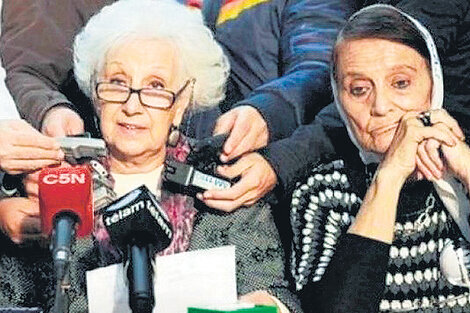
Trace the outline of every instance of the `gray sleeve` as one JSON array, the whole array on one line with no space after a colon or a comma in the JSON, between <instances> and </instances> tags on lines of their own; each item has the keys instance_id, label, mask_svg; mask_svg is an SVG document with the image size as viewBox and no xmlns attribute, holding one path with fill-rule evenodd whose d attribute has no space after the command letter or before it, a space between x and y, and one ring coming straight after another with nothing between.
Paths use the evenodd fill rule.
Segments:
<instances>
[{"instance_id":1,"label":"gray sleeve","mask_svg":"<svg viewBox=\"0 0 470 313\"><path fill-rule=\"evenodd\" d=\"M43 119L48 110L57 105L63 105L74 109L73 105L60 90L60 85L67 77L68 72L72 69L72 43L75 36L91 15L105 4L113 1L107 0L61 0L59 5L57 1L51 0L23 0L21 1L4 1L2 15L2 32L0 40L0 52L3 64L6 70L6 83L15 101L21 116L39 130Z\"/></svg>"}]
</instances>

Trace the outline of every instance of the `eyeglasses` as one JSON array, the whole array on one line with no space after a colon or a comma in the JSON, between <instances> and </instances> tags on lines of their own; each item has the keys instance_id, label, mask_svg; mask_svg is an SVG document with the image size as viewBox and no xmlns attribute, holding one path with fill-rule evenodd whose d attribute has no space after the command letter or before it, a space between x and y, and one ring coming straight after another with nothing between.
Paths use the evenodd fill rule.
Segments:
<instances>
[{"instance_id":1,"label":"eyeglasses","mask_svg":"<svg viewBox=\"0 0 470 313\"><path fill-rule=\"evenodd\" d=\"M188 85L195 80L191 79L186 81L186 82L176 93L170 90L154 88L148 88L134 89L128 86L110 82L99 82L96 86L96 92L98 99L105 101L117 103L126 103L133 93L137 93L140 101L142 105L152 108L163 109L167 109L172 106L177 98Z\"/></svg>"}]
</instances>

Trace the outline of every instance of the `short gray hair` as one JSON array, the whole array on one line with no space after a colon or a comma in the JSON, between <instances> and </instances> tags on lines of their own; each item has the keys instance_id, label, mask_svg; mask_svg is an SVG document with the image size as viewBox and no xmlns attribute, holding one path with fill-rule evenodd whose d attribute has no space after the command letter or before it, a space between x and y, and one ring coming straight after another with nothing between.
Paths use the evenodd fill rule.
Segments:
<instances>
[{"instance_id":1,"label":"short gray hair","mask_svg":"<svg viewBox=\"0 0 470 313\"><path fill-rule=\"evenodd\" d=\"M186 7L173 0L120 0L111 5L105 7L90 19L86 25L76 37L73 45L74 53L74 73L80 89L89 97L93 96L98 73L102 70L107 52L116 45L122 43L127 39L132 38L166 39L174 43L178 50L180 59L184 72L191 78L195 78L194 93L194 104L199 107L207 107L216 105L225 98L225 84L229 74L229 63L222 49L215 40L210 30L204 25L202 16L197 9Z\"/></svg>"}]
</instances>

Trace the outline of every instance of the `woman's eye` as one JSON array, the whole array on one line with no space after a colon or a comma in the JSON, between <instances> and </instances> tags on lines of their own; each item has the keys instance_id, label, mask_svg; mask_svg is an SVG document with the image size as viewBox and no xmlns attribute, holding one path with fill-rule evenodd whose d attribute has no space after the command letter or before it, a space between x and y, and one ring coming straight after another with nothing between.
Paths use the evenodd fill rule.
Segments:
<instances>
[{"instance_id":1,"label":"woman's eye","mask_svg":"<svg viewBox=\"0 0 470 313\"><path fill-rule=\"evenodd\" d=\"M122 85L126 85L126 81L122 79L118 78L112 78L111 80L110 78L110 82L111 84Z\"/></svg>"},{"instance_id":2,"label":"woman's eye","mask_svg":"<svg viewBox=\"0 0 470 313\"><path fill-rule=\"evenodd\" d=\"M154 81L150 83L150 87L152 88L159 89L164 89L164 85L159 81Z\"/></svg>"},{"instance_id":3,"label":"woman's eye","mask_svg":"<svg viewBox=\"0 0 470 313\"><path fill-rule=\"evenodd\" d=\"M395 81L392 85L396 88L399 89L403 89L407 88L410 84L410 81L408 80L397 80L399 81Z\"/></svg>"},{"instance_id":4,"label":"woman's eye","mask_svg":"<svg viewBox=\"0 0 470 313\"><path fill-rule=\"evenodd\" d=\"M353 96L358 97L365 95L367 92L368 88L363 86L355 86L357 87L352 87L350 88L350 92Z\"/></svg>"}]
</instances>

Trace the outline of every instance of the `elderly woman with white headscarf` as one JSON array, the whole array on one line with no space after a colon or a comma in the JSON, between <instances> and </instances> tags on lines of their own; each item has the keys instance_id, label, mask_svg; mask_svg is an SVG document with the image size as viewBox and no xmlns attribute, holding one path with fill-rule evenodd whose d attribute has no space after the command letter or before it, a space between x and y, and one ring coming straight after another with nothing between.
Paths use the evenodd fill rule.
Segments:
<instances>
[{"instance_id":1,"label":"elderly woman with white headscarf","mask_svg":"<svg viewBox=\"0 0 470 313\"><path fill-rule=\"evenodd\" d=\"M201 109L205 106L217 105L224 97L224 88L229 70L227 59L198 12L172 1L134 0L122 0L104 8L92 18L77 36L74 45L74 69L79 86L94 102L97 120L110 155L100 165L95 162L93 168L102 179L95 182L95 190L99 187L111 187L108 191L110 196L119 197L143 184L159 198L173 225L173 241L163 254L230 245L236 245L237 279L238 294L244 301L274 305L285 312L295 312L299 310L296 298L288 289L284 274L284 256L278 233L268 205L260 203L230 214L222 213L194 203L190 196L171 194L161 188L160 179L165 158L172 153L166 145L169 135L175 133L187 109ZM34 244L30 247L17 246L9 242L7 251L0 256L0 305L8 304L26 306L39 305L47 310L53 302L53 285L49 251ZM86 311L85 271L120 260L108 244L106 231L98 225L95 234L98 244L88 237L77 241L71 263L70 311L75 312ZM36 201L23 198L31 208L27 238L39 235L39 225L33 223L38 213ZM14 199L1 200L12 210L16 210ZM4 225L24 222L10 219L1 223ZM4 230L8 236L8 226Z\"/></svg>"},{"instance_id":2,"label":"elderly woman with white headscarf","mask_svg":"<svg viewBox=\"0 0 470 313\"><path fill-rule=\"evenodd\" d=\"M291 216L294 235L292 267L297 287L306 312L464 312L470 310L468 274L465 265L465 251L470 235L468 222L470 177L470 150L456 121L442 108L443 96L443 80L438 55L432 38L427 30L413 18L393 7L385 5L375 5L363 9L351 17L338 37L334 52L332 81L336 104L350 136L341 139L343 147L352 147L347 154L338 155L338 160L315 167L307 180L299 184L293 195ZM333 279L341 283L345 301L341 309L329 310L335 300L325 296L335 287L324 283Z\"/></svg>"}]
</instances>

